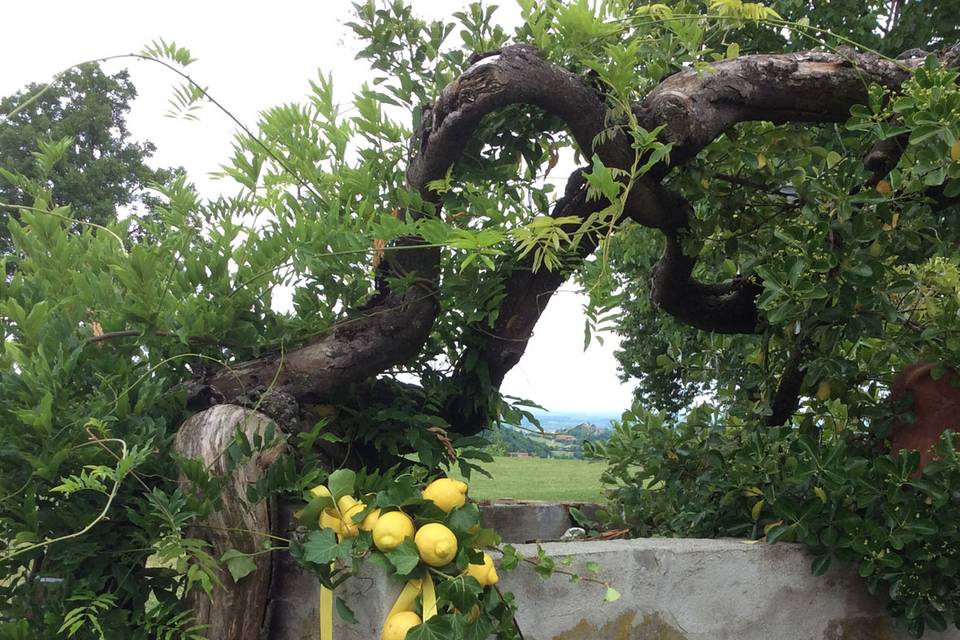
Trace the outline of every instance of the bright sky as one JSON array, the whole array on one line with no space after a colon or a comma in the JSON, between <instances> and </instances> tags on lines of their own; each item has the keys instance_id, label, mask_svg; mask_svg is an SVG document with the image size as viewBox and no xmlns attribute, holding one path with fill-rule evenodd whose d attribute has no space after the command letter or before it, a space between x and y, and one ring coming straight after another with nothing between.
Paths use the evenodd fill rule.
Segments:
<instances>
[{"instance_id":1,"label":"bright sky","mask_svg":"<svg viewBox=\"0 0 960 640\"><path fill-rule=\"evenodd\" d=\"M272 1L168 0L159 4L112 0L4 2L3 21L8 27L0 41L0 95L11 94L30 82L43 82L70 65L86 60L142 50L144 45L159 37L187 47L198 61L190 66L190 74L249 127L255 124L259 111L284 102L299 101L309 89L308 81L320 71L332 73L338 99L343 103L371 75L367 64L353 59L359 46L343 23L350 19L351 4L348 0ZM628 406L632 386L619 383L615 358L616 336L607 335L603 347L595 342L583 352L583 297L569 285L551 301L520 364L508 374L502 391L532 400L553 411L619 412ZM198 122L163 117L175 78L156 64L127 60L105 64L108 72L127 67L140 94L127 121L134 138L152 140L158 148L152 162L158 166L181 165L205 195L216 195L225 185L208 177L230 154L233 124L209 104L199 114ZM435 20L467 5L465 1L413 0L415 13ZM498 14L506 24L517 19L516 7L508 0Z\"/></svg>"}]
</instances>

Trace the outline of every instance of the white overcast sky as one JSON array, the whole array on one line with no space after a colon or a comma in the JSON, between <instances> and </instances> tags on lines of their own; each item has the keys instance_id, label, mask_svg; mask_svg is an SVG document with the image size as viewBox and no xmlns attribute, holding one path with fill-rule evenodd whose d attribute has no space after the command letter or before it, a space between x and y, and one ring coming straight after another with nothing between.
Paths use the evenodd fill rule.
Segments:
<instances>
[{"instance_id":1,"label":"white overcast sky","mask_svg":"<svg viewBox=\"0 0 960 640\"><path fill-rule=\"evenodd\" d=\"M187 47L198 61L190 67L191 75L247 125L255 125L259 111L279 103L302 100L318 70L332 72L337 95L342 104L371 74L366 63L354 59L358 44L344 24L350 17L351 3L347 0L275 0L271 2L195 0L191 2L176 0L152 3L109 0L36 0L21 2L1 1L4 32L0 39L0 96L13 93L29 82L45 82L62 69L85 60L138 51L146 44L159 37ZM503 392L534 400L550 410L618 413L628 406L632 386L619 383L613 351L617 340L608 334L603 347L595 342L583 352L583 297L568 284L550 303L520 364L506 377ZM134 138L151 140L158 148L152 162L158 166L182 165L203 194L214 195L225 187L207 176L229 157L233 126L224 115L208 105L199 113L199 122L164 118L174 76L149 62L121 61L104 65L109 72L128 67L140 95L127 121ZM417 14L434 20L464 7L465 1L412 0ZM512 0L504 0L498 14L507 25L519 15Z\"/></svg>"}]
</instances>

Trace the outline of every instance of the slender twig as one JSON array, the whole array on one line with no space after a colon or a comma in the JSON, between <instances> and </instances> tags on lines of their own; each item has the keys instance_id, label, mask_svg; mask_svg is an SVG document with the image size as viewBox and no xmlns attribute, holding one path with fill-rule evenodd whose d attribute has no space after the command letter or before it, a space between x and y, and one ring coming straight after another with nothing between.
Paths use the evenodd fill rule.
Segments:
<instances>
[{"instance_id":1,"label":"slender twig","mask_svg":"<svg viewBox=\"0 0 960 640\"><path fill-rule=\"evenodd\" d=\"M521 640L523 640L524 636L515 615L511 617L516 632ZM500 598L502 603L507 604L507 603L499 586L493 584L493 587L497 593Z\"/></svg>"},{"instance_id":2,"label":"slender twig","mask_svg":"<svg viewBox=\"0 0 960 640\"><path fill-rule=\"evenodd\" d=\"M605 587L609 588L610 584L605 581L587 576L578 573L554 566L551 572L577 578L579 580L586 582L590 582ZM534 559L523 557L523 561L534 566L538 566L538 561Z\"/></svg>"},{"instance_id":3,"label":"slender twig","mask_svg":"<svg viewBox=\"0 0 960 640\"><path fill-rule=\"evenodd\" d=\"M130 337L144 337L149 336L158 337L179 338L178 334L172 331L160 330L148 331L131 329L103 333L99 335L90 336L87 340L90 343L97 343L115 339ZM204 336L189 336L187 341L214 345L219 346L234 347L241 346L236 343L227 342Z\"/></svg>"},{"instance_id":4,"label":"slender twig","mask_svg":"<svg viewBox=\"0 0 960 640\"><path fill-rule=\"evenodd\" d=\"M226 532L245 533L283 542L289 544L291 540L283 537L260 531L242 528L232 527L220 527L207 524L192 523L187 526L192 527Z\"/></svg>"},{"instance_id":5,"label":"slender twig","mask_svg":"<svg viewBox=\"0 0 960 640\"><path fill-rule=\"evenodd\" d=\"M114 482L106 503L99 514L89 523L78 531L55 538L45 540L16 550L4 555L0 556L0 563L6 562L20 555L40 548L44 548L63 541L80 537L87 533L105 518L116 497L123 477L119 476L114 478ZM99 439L87 444L110 442L119 442L122 447L122 457L127 457L127 444L123 439L110 438L106 439Z\"/></svg>"}]
</instances>

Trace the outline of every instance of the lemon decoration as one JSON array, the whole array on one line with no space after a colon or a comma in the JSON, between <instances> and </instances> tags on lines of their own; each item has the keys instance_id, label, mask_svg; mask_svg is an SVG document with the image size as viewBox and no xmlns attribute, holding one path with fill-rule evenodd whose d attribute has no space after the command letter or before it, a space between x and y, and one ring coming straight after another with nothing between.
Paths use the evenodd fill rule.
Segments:
<instances>
[{"instance_id":1,"label":"lemon decoration","mask_svg":"<svg viewBox=\"0 0 960 640\"><path fill-rule=\"evenodd\" d=\"M400 545L405 538L412 538L414 534L414 525L412 519L401 511L392 511L379 516L372 530L374 543L378 550L385 552L391 551Z\"/></svg>"},{"instance_id":2,"label":"lemon decoration","mask_svg":"<svg viewBox=\"0 0 960 640\"><path fill-rule=\"evenodd\" d=\"M487 553L483 553L483 564L469 564L466 571L467 575L471 576L477 580L484 587L493 585L497 583L499 579L491 556Z\"/></svg>"},{"instance_id":3,"label":"lemon decoration","mask_svg":"<svg viewBox=\"0 0 960 640\"><path fill-rule=\"evenodd\" d=\"M421 623L421 618L415 612L407 611L403 611L391 615L386 621L381 636L381 640L405 640L409 630Z\"/></svg>"},{"instance_id":4,"label":"lemon decoration","mask_svg":"<svg viewBox=\"0 0 960 640\"><path fill-rule=\"evenodd\" d=\"M365 503L355 501L352 505L348 506L346 510L341 510L342 530L340 535L344 538L354 538L358 535L360 528L358 524L352 518L362 512L366 507Z\"/></svg>"},{"instance_id":5,"label":"lemon decoration","mask_svg":"<svg viewBox=\"0 0 960 640\"><path fill-rule=\"evenodd\" d=\"M458 549L457 539L454 533L445 525L438 523L429 523L420 528L415 535L414 541L418 549L421 560L428 565L434 567L442 567L453 561Z\"/></svg>"},{"instance_id":6,"label":"lemon decoration","mask_svg":"<svg viewBox=\"0 0 960 640\"><path fill-rule=\"evenodd\" d=\"M423 490L422 497L426 500L431 501L444 512L448 513L455 508L465 505L468 486L464 482L448 478L441 478L432 482Z\"/></svg>"},{"instance_id":7,"label":"lemon decoration","mask_svg":"<svg viewBox=\"0 0 960 640\"><path fill-rule=\"evenodd\" d=\"M320 528L328 528L334 531L340 539L357 537L360 530L371 530L379 515L379 509L375 510L368 514L360 524L353 521L353 517L357 515L366 509L366 505L350 496L342 496L337 504L337 508L327 507L321 513L319 519ZM323 497L321 493L315 497ZM316 488L310 492L315 493Z\"/></svg>"}]
</instances>

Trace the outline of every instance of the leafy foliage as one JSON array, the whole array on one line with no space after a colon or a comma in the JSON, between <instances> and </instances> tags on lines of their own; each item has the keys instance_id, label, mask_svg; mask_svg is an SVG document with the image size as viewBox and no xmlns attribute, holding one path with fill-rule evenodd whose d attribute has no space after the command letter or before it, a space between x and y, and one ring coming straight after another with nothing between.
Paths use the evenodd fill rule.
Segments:
<instances>
[{"instance_id":1,"label":"leafy foliage","mask_svg":"<svg viewBox=\"0 0 960 640\"><path fill-rule=\"evenodd\" d=\"M751 402L756 413L767 416L782 373L793 354L801 353L805 378L801 394L811 396L823 381L866 417L884 412L877 389L888 385L895 371L916 360L955 362L959 345L955 318L926 316L921 299L952 299L948 286L931 289L916 274L936 269L953 270L957 226L952 224L953 194L940 204L930 200L931 190L954 194L960 187L960 168L951 152L958 135L955 117L960 107L955 70L942 69L931 58L895 96L874 86L868 104L854 107L845 126L816 128L760 123L740 124L708 147L684 172L667 179L696 203L696 234L685 249L699 260L695 276L709 282L740 275L762 279L764 290L758 300L762 315L760 330L754 335L725 336L701 332L681 324L655 309L642 285L651 274L660 241L647 230L629 227L611 242L612 284L597 290L596 305L607 304L604 294L614 290L623 311L616 330L625 336L619 358L626 375L639 377L636 398L674 412L698 396L717 397L720 402ZM902 138L905 147L899 165L884 179L874 178L862 162L875 144Z\"/></svg>"},{"instance_id":2,"label":"leafy foliage","mask_svg":"<svg viewBox=\"0 0 960 640\"><path fill-rule=\"evenodd\" d=\"M811 569L817 575L826 572L834 560L854 563L872 593L889 598L888 609L902 627L919 636L925 629L942 630L960 621L960 551L960 507L955 498L960 481L960 462L954 434L947 432L937 449L940 458L916 475L919 456L915 451L895 458L884 454L882 440L855 429L842 402L824 403L835 418L819 424L813 411L805 414L798 426L761 427L744 423L716 408L700 406L678 421L658 413L637 410L625 414L609 443L596 445L593 451L611 462L602 479L612 487L612 522L630 527L636 534L693 537L729 537L802 542L815 554Z\"/></svg>"}]
</instances>

